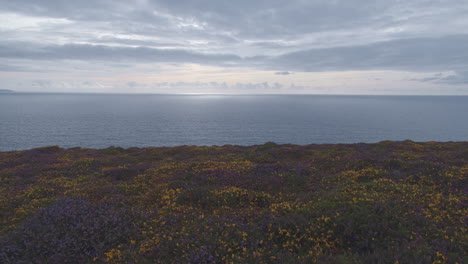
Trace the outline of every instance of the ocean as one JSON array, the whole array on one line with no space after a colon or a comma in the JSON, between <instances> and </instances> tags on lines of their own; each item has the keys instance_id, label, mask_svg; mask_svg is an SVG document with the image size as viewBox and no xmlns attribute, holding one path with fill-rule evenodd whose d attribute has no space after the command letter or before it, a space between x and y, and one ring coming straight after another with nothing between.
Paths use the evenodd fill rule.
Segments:
<instances>
[{"instance_id":1,"label":"ocean","mask_svg":"<svg viewBox=\"0 0 468 264\"><path fill-rule=\"evenodd\" d=\"M356 143L362 142L369 143L388 140L439 141L468 141L468 96L377 96L313 95L168 95L146 94L70 94L48 93L1 93L0 98L0 151L21 150L52 145L63 147L105 148L110 146L135 147L187 145L252 145L273 142L280 144Z\"/></svg>"}]
</instances>

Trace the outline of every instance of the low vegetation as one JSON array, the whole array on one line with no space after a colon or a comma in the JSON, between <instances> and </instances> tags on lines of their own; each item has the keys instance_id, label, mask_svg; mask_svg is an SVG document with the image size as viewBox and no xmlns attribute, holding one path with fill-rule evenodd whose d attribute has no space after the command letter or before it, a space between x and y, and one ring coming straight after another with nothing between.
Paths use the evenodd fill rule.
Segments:
<instances>
[{"instance_id":1,"label":"low vegetation","mask_svg":"<svg viewBox=\"0 0 468 264\"><path fill-rule=\"evenodd\" d=\"M309 145L305 146L267 144L247 147L237 146L208 147L190 146L152 148L62 149L58 147L48 147L16 152L0 152L0 263L467 263L467 216L468 142L448 143L429 142L425 143L385 141L374 144Z\"/></svg>"}]
</instances>

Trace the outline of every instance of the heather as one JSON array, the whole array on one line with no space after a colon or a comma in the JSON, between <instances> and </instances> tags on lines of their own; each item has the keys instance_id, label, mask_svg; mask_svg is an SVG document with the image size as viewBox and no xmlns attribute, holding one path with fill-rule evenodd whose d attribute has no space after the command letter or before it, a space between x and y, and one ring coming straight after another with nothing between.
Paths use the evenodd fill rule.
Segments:
<instances>
[{"instance_id":1,"label":"heather","mask_svg":"<svg viewBox=\"0 0 468 264\"><path fill-rule=\"evenodd\" d=\"M22 151L0 152L0 263L467 263L467 211L468 142L427 143L384 141L376 144L282 145L271 143L255 146L187 146L150 148L64 149L54 146Z\"/></svg>"}]
</instances>

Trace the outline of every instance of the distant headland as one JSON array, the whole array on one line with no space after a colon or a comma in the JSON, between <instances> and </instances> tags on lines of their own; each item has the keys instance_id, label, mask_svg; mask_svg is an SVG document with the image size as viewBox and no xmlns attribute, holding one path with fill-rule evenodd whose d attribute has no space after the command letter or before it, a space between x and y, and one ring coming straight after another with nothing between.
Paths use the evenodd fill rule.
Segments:
<instances>
[{"instance_id":1,"label":"distant headland","mask_svg":"<svg viewBox=\"0 0 468 264\"><path fill-rule=\"evenodd\" d=\"M0 89L0 93L12 93L16 91L5 89Z\"/></svg>"}]
</instances>

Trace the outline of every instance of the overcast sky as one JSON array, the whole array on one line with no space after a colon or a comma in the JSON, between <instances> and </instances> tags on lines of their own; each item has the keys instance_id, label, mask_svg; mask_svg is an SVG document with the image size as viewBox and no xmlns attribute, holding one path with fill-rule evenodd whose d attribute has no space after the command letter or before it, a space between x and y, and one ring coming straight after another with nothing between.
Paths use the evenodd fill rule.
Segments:
<instances>
[{"instance_id":1,"label":"overcast sky","mask_svg":"<svg viewBox=\"0 0 468 264\"><path fill-rule=\"evenodd\" d=\"M23 91L148 93L243 93L380 94L468 94L468 0L266 0L262 1L248 0L225 1L217 0L168 0L164 1L146 0L72 0L0 0L0 89Z\"/></svg>"}]
</instances>

